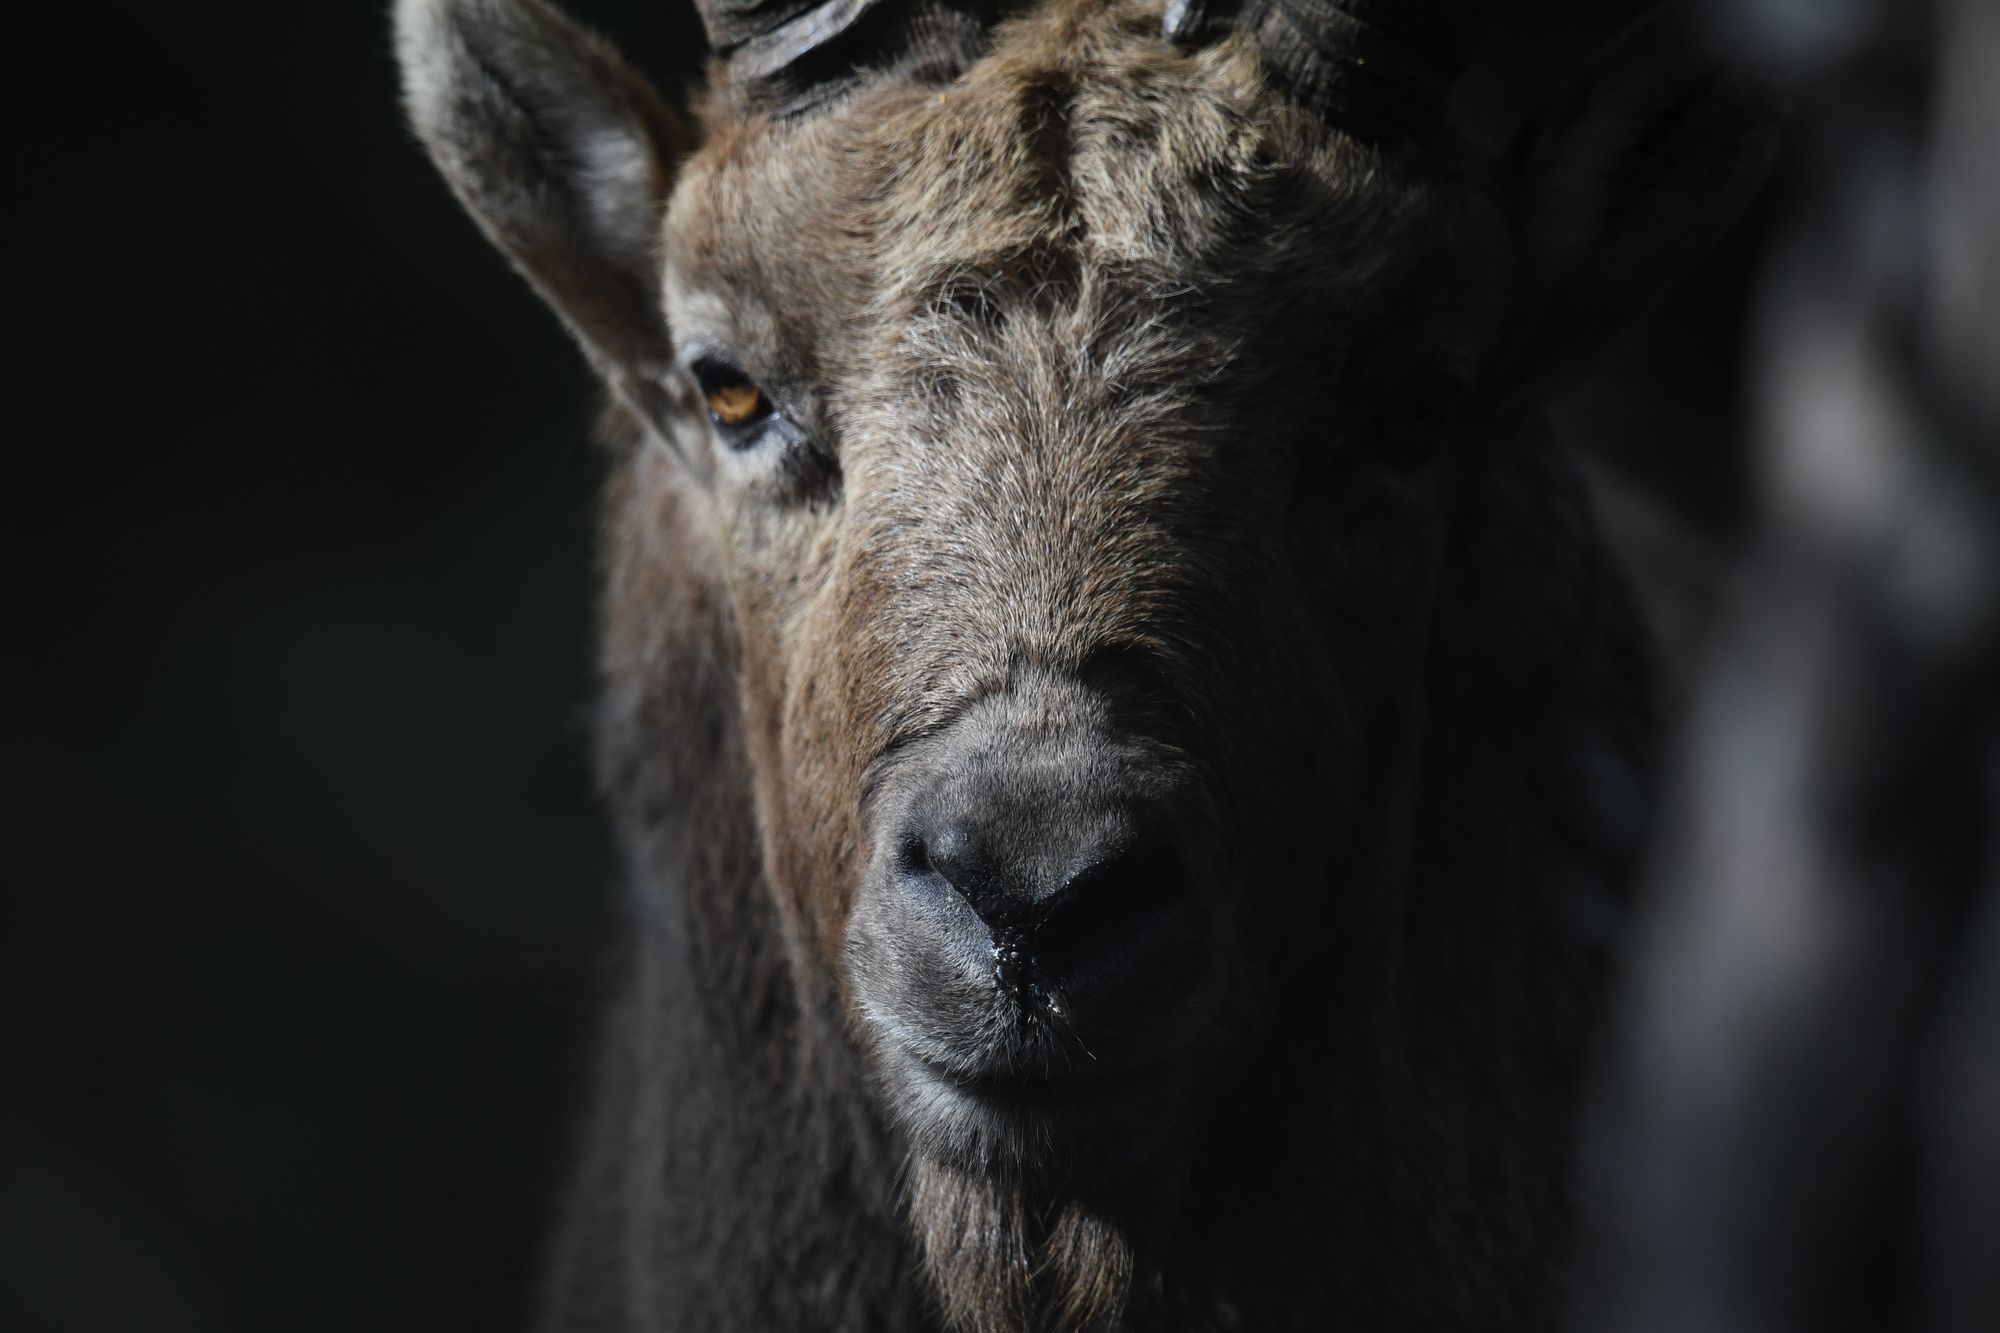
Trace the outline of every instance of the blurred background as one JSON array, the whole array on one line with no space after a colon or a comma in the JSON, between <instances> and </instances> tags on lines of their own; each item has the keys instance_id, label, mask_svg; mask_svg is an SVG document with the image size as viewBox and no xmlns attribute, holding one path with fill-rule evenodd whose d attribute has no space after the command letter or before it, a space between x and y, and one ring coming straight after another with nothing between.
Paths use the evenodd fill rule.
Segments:
<instances>
[{"instance_id":1,"label":"blurred background","mask_svg":"<svg viewBox=\"0 0 2000 1333\"><path fill-rule=\"evenodd\" d=\"M65 240L93 260L49 339L152 389L140 412L116 389L73 398L48 479L15 495L31 558L15 569L15 698L0 743L0 1327L19 1330L405 1330L521 1328L580 1082L619 863L592 795L586 716L591 703L596 391L560 329L463 216L401 125L382 4L328 0L277 5L227 1L116 19L140 57L116 115L79 116L62 144L113 180L110 207L86 210ZM1572 437L1625 466L1726 547L1743 526L1741 331L1762 242L1789 186L1783 165L1759 209L1565 408ZM1479 134L1494 141L1641 7L1626 0L1527 0L1513 6L1463 98ZM633 0L567 0L682 103L704 55L691 9Z\"/></svg>"}]
</instances>

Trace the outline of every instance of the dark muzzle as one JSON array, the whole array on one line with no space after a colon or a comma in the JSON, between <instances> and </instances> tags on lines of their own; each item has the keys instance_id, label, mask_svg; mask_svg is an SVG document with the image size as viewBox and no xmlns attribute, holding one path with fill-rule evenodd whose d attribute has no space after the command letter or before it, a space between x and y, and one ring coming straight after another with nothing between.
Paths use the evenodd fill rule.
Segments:
<instances>
[{"instance_id":1,"label":"dark muzzle","mask_svg":"<svg viewBox=\"0 0 2000 1333\"><path fill-rule=\"evenodd\" d=\"M1222 955L1214 817L1195 765L1120 692L1037 671L974 704L951 726L889 760L867 814L876 848L850 930L848 955L856 997L875 1035L899 1108L921 1144L952 1156L988 1161L1005 1145L1043 1145L1058 1153L1074 1129L1102 1147L1106 1126L1191 1075L1218 989Z\"/></svg>"}]
</instances>

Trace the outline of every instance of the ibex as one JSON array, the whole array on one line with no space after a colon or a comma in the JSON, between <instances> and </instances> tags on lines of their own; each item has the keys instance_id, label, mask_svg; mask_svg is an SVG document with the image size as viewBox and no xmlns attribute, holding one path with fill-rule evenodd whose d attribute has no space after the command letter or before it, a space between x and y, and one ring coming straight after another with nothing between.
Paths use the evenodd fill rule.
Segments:
<instances>
[{"instance_id":1,"label":"ibex","mask_svg":"<svg viewBox=\"0 0 2000 1333\"><path fill-rule=\"evenodd\" d=\"M608 47L538 0L400 0L395 18L410 117L461 201L566 322L611 392L613 455L604 531L602 778L631 860L628 963L604 1029L601 1077L549 1279L550 1327L564 1330L1553 1329L1564 1310L1573 1147L1625 885L1645 823L1652 708L1645 636L1541 409L1738 212L1771 146L1758 105L1659 22L1632 34L1490 162L1453 130L1446 100L1486 20L1475 0L1050 1L1004 16L983 0L703 0L716 59L690 129Z\"/></svg>"}]
</instances>

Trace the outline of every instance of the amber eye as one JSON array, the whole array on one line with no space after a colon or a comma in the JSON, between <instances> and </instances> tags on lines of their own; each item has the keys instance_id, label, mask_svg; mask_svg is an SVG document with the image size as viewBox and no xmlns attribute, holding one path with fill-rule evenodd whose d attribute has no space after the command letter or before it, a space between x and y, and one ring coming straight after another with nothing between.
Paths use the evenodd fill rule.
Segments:
<instances>
[{"instance_id":1,"label":"amber eye","mask_svg":"<svg viewBox=\"0 0 2000 1333\"><path fill-rule=\"evenodd\" d=\"M770 403L760 389L735 367L718 361L704 360L694 367L711 419L718 427L740 429L754 424L771 413Z\"/></svg>"},{"instance_id":2,"label":"amber eye","mask_svg":"<svg viewBox=\"0 0 2000 1333\"><path fill-rule=\"evenodd\" d=\"M760 414L764 406L761 392L752 384L740 383L721 387L707 393L707 402L710 413L718 423L733 426L746 424Z\"/></svg>"}]
</instances>

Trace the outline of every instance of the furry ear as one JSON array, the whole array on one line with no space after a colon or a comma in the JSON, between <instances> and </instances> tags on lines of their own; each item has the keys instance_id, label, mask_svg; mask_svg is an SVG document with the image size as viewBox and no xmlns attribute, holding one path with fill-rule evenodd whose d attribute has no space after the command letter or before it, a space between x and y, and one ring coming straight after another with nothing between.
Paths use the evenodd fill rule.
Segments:
<instances>
[{"instance_id":1,"label":"furry ear","mask_svg":"<svg viewBox=\"0 0 2000 1333\"><path fill-rule=\"evenodd\" d=\"M1523 276L1509 361L1499 369L1500 391L1516 401L1529 401L1561 388L1588 370L1595 358L1737 219L1761 183L1781 138L1782 116L1774 90L1755 87L1721 61L1680 5L1667 4L1640 21L1613 43L1568 90L1545 105L1529 122L1510 151L1506 183L1522 248Z\"/></svg>"},{"instance_id":2,"label":"furry ear","mask_svg":"<svg viewBox=\"0 0 2000 1333\"><path fill-rule=\"evenodd\" d=\"M675 163L691 145L677 118L608 45L539 0L396 0L395 38L409 120L450 186L484 231L561 316L596 369L627 406L664 436L670 342L661 311L656 234Z\"/></svg>"}]
</instances>

